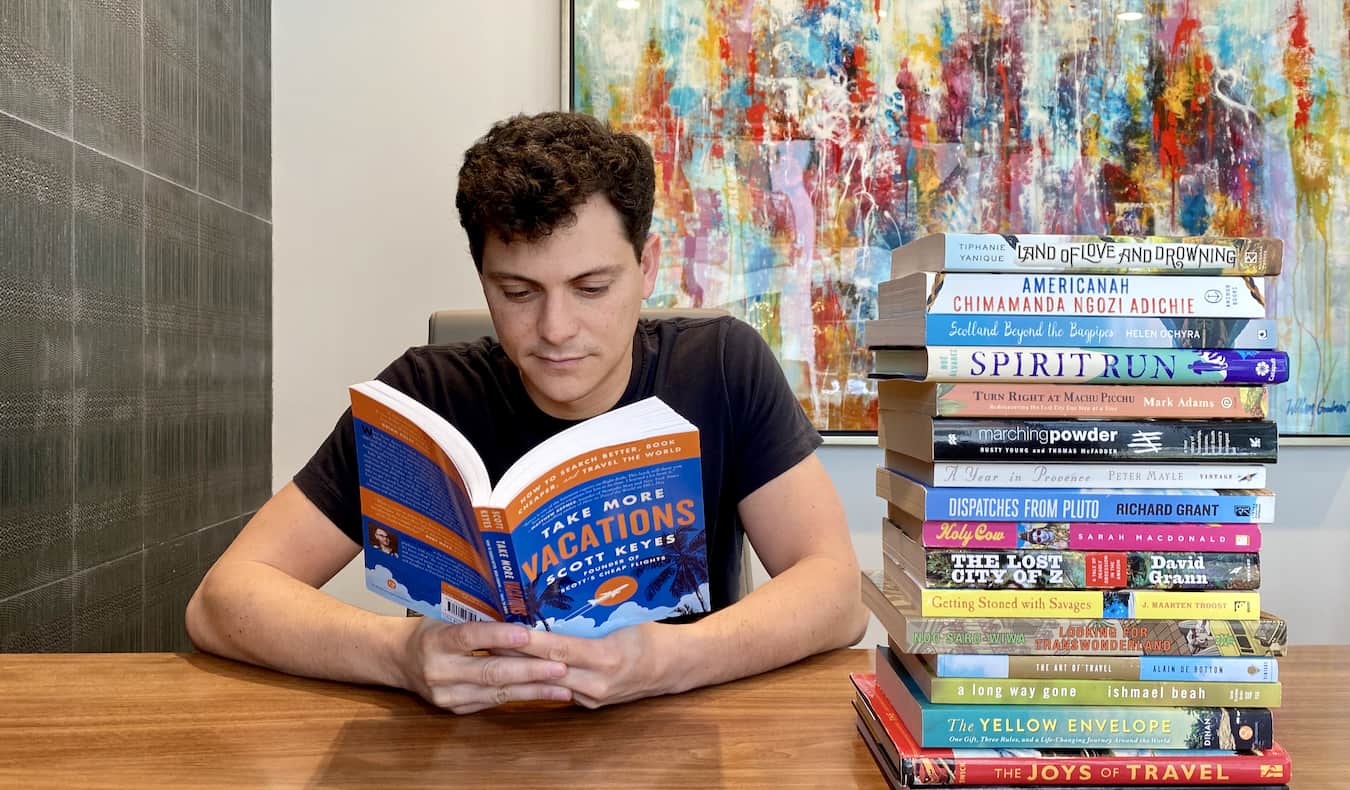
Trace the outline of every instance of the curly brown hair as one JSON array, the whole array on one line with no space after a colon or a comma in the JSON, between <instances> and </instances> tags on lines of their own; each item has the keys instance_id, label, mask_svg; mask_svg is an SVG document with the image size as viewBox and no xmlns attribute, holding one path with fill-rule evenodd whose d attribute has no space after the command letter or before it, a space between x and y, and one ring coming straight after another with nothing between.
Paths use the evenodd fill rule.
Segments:
<instances>
[{"instance_id":1,"label":"curly brown hair","mask_svg":"<svg viewBox=\"0 0 1350 790\"><path fill-rule=\"evenodd\" d=\"M471 256L479 273L488 232L506 242L523 241L531 244L576 221L576 208L596 193L603 194L620 215L626 235L639 261L650 228L654 198L655 175L651 149L644 140L630 133L617 132L593 117L579 113L547 112L531 116L517 115L497 123L466 152L459 172L456 206L469 239Z\"/></svg>"}]
</instances>

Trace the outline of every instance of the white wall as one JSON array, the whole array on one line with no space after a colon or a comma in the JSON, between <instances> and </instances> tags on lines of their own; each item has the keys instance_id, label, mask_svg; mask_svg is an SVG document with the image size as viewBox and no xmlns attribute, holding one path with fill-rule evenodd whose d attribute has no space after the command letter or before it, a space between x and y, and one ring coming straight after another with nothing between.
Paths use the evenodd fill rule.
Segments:
<instances>
[{"instance_id":1,"label":"white wall","mask_svg":"<svg viewBox=\"0 0 1350 790\"><path fill-rule=\"evenodd\" d=\"M287 0L273 4L274 300L274 486L281 487L308 458L346 406L346 385L373 376L403 349L424 339L426 316L436 308L481 306L482 299L453 206L455 176L463 150L497 118L560 107L559 4L553 0L448 2L425 0L379 3L362 0ZM1350 448L1286 447L1269 480L1278 495L1278 524L1264 532L1264 607L1286 617L1294 643L1350 643L1350 574L1344 572L1350 537ZM880 505L872 490L876 447L825 447L820 454L844 498L862 566L880 567ZM347 600L386 612L396 609L364 591L359 574L352 566L325 588ZM863 645L885 638L875 622Z\"/></svg>"},{"instance_id":2,"label":"white wall","mask_svg":"<svg viewBox=\"0 0 1350 790\"><path fill-rule=\"evenodd\" d=\"M273 77L274 363L273 486L280 489L307 460L347 405L346 385L373 377L407 347L425 341L427 317L434 309L483 306L481 291L454 208L456 177L463 151L497 120L516 113L560 108L560 6L556 0L398 0L286 0L273 3ZM387 610L348 569L328 587L343 598Z\"/></svg>"}]
</instances>

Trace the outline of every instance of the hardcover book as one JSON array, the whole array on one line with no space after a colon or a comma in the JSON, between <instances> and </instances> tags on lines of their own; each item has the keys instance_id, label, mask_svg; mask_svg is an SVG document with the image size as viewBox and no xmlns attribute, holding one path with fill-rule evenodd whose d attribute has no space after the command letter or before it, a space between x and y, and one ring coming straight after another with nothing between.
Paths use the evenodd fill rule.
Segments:
<instances>
[{"instance_id":1,"label":"hardcover book","mask_svg":"<svg viewBox=\"0 0 1350 790\"><path fill-rule=\"evenodd\" d=\"M1235 318L1155 318L1072 316L1068 317L931 314L907 317L871 319L864 323L864 340L868 347L905 346L1050 346L1162 348L1232 348L1271 349L1275 347L1276 330L1274 320Z\"/></svg>"},{"instance_id":2,"label":"hardcover book","mask_svg":"<svg viewBox=\"0 0 1350 790\"><path fill-rule=\"evenodd\" d=\"M886 468L878 467L875 490L879 496L920 520L1007 521L1072 521L1127 523L1171 523L1189 521L1205 521L1227 523L1270 523L1274 516L1274 495L1268 490L1157 489L1015 488L938 488L927 486Z\"/></svg>"},{"instance_id":3,"label":"hardcover book","mask_svg":"<svg viewBox=\"0 0 1350 790\"><path fill-rule=\"evenodd\" d=\"M919 520L892 505L888 507L888 523L912 536L927 548L1114 550L1120 551L1191 550L1195 551L1255 553L1261 548L1261 531L1257 524L1159 523L1141 524L1054 522L1014 522Z\"/></svg>"},{"instance_id":4,"label":"hardcover book","mask_svg":"<svg viewBox=\"0 0 1350 790\"><path fill-rule=\"evenodd\" d=\"M1137 464L1175 462L1275 462L1278 452L1278 425L1272 421L1234 420L1153 420L1121 421L1090 418L1073 420L999 420L938 417L881 409L878 414L879 444L884 448L924 462L942 461L1059 462L1068 461L1115 462L1120 474L1113 487L1130 487L1140 476ZM1150 467L1158 472L1174 467ZM1235 487L1255 488L1261 486L1250 484ZM1074 487L1070 482L1059 487Z\"/></svg>"},{"instance_id":5,"label":"hardcover book","mask_svg":"<svg viewBox=\"0 0 1350 790\"><path fill-rule=\"evenodd\" d=\"M698 431L659 399L652 398L597 416L564 430L530 450L493 485L479 455L458 430L421 403L379 381L351 387L365 547L364 562L368 588L412 610L450 622L478 620L510 621L575 635L598 636L630 624L708 610L708 583Z\"/></svg>"},{"instance_id":6,"label":"hardcover book","mask_svg":"<svg viewBox=\"0 0 1350 790\"><path fill-rule=\"evenodd\" d=\"M1229 620L1217 618L1193 618L1169 620L1105 620L1062 618L1006 618L924 617L900 588L884 582L879 573L863 573L862 598L900 648L913 653L950 654L1056 656L1141 656L1264 657L1285 655L1287 642L1287 624L1275 615L1263 612L1260 620Z\"/></svg>"},{"instance_id":7,"label":"hardcover book","mask_svg":"<svg viewBox=\"0 0 1350 790\"><path fill-rule=\"evenodd\" d=\"M1216 349L1048 348L931 346L925 348L875 349L872 378L897 378L922 381L970 381L991 380L1011 382L1133 384L1145 385L1268 384L1286 382L1289 376L1288 355L1282 351Z\"/></svg>"},{"instance_id":8,"label":"hardcover book","mask_svg":"<svg viewBox=\"0 0 1350 790\"><path fill-rule=\"evenodd\" d=\"M916 271L1045 273L1160 274L1185 275L1275 275L1281 271L1283 244L1279 238L1263 238L1032 234L940 233L926 235L893 250L891 266L893 277Z\"/></svg>"},{"instance_id":9,"label":"hardcover book","mask_svg":"<svg viewBox=\"0 0 1350 790\"><path fill-rule=\"evenodd\" d=\"M931 416L1045 419L1064 418L1138 419L1153 418L1186 419L1265 419L1268 415L1268 394L1264 386L1187 385L1032 384L991 381L965 382L923 382L900 379L884 379L877 382L879 409L916 413Z\"/></svg>"},{"instance_id":10,"label":"hardcover book","mask_svg":"<svg viewBox=\"0 0 1350 790\"><path fill-rule=\"evenodd\" d=\"M1045 549L1009 550L951 549L926 548L903 530L883 526L883 554L910 568L921 569L923 586L931 588L998 589L1129 589L1198 590L1254 590L1260 587L1259 553L1112 551L1084 551Z\"/></svg>"},{"instance_id":11,"label":"hardcover book","mask_svg":"<svg viewBox=\"0 0 1350 790\"><path fill-rule=\"evenodd\" d=\"M1282 703L1282 688L1279 682L1240 682L1045 678L976 678L939 676L917 655L903 652L892 642L891 655L901 663L911 678L931 702L942 704L1035 705L1083 705L1137 707L1231 707L1276 708Z\"/></svg>"},{"instance_id":12,"label":"hardcover book","mask_svg":"<svg viewBox=\"0 0 1350 790\"><path fill-rule=\"evenodd\" d=\"M1219 617L1235 620L1260 620L1260 595L1253 591L1221 591L1187 592L1159 590L981 589L930 588L923 586L910 569L884 559L885 580L894 584L919 605L921 615L928 617L1019 618L1052 618L1154 620Z\"/></svg>"},{"instance_id":13,"label":"hardcover book","mask_svg":"<svg viewBox=\"0 0 1350 790\"><path fill-rule=\"evenodd\" d=\"M1162 275L1125 275L1047 274L1023 275L920 272L878 283L878 318L914 318L928 314L1025 315L1190 318L1237 318L1264 319L1267 311L1264 278L1211 276L1177 277Z\"/></svg>"},{"instance_id":14,"label":"hardcover book","mask_svg":"<svg viewBox=\"0 0 1350 790\"><path fill-rule=\"evenodd\" d=\"M1098 749L1092 750L921 748L877 685L875 673L850 673L855 690L855 710L892 769L901 777L905 787L992 786L1042 787L1070 783L1081 787L1130 786L1220 785L1232 788L1243 784L1270 787L1290 781L1292 765L1288 754L1278 743L1263 751Z\"/></svg>"},{"instance_id":15,"label":"hardcover book","mask_svg":"<svg viewBox=\"0 0 1350 790\"><path fill-rule=\"evenodd\" d=\"M1272 658L1161 656L1156 657L1106 656L1076 657L1050 657L1003 655L942 655L925 654L919 657L938 677L1145 680L1198 681L1233 683L1271 683L1279 681L1278 662Z\"/></svg>"},{"instance_id":16,"label":"hardcover book","mask_svg":"<svg viewBox=\"0 0 1350 790\"><path fill-rule=\"evenodd\" d=\"M931 702L887 646L877 647L876 682L921 747L1026 748L1088 748L1264 750L1273 747L1271 710L1267 709L1212 706L1174 707L1148 706L1038 705L943 704Z\"/></svg>"},{"instance_id":17,"label":"hardcover book","mask_svg":"<svg viewBox=\"0 0 1350 790\"><path fill-rule=\"evenodd\" d=\"M1154 464L1086 463L1080 462L1058 463L966 463L925 461L887 448L885 452L885 466L925 485L941 488L983 488L988 487L1059 488L1068 487L1106 489L1127 486L1135 488L1187 488L1242 489L1263 488L1266 484L1266 467L1260 464L1213 463L1197 464L1169 463Z\"/></svg>"}]
</instances>

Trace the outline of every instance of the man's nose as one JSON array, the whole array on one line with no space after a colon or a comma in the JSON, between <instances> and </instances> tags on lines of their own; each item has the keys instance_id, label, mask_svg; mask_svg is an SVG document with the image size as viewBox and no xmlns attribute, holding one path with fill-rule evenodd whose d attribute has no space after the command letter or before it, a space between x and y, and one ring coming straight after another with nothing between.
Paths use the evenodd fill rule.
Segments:
<instances>
[{"instance_id":1,"label":"man's nose","mask_svg":"<svg viewBox=\"0 0 1350 790\"><path fill-rule=\"evenodd\" d=\"M542 301L541 311L538 320L537 330L540 337L547 344L557 346L563 345L577 333L578 323L575 307L565 295L547 295Z\"/></svg>"}]
</instances>

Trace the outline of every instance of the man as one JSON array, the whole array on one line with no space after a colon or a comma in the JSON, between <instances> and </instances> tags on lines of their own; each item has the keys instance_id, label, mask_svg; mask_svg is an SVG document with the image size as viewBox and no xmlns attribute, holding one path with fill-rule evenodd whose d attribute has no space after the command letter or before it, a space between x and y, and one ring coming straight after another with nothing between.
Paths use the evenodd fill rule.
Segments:
<instances>
[{"instance_id":1,"label":"man","mask_svg":"<svg viewBox=\"0 0 1350 790\"><path fill-rule=\"evenodd\" d=\"M200 649L297 674L401 687L460 714L515 700L570 700L593 707L729 681L856 641L865 626L857 567L839 498L813 451L820 443L763 341L749 327L731 319L639 321L639 305L655 288L658 242L649 232L654 194L654 165L647 144L580 114L548 113L501 122L465 153L456 202L499 340L411 349L379 377L445 416L481 451L494 482L521 453L570 424L651 395L657 395L700 428L712 613L692 623L643 623L591 640L498 623L444 624L428 618L383 617L344 604L316 590L360 551L362 536L352 423L349 411L304 469L259 511L209 572L187 607L188 634ZM773 579L738 602L734 601L742 527Z\"/></svg>"}]
</instances>

